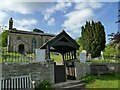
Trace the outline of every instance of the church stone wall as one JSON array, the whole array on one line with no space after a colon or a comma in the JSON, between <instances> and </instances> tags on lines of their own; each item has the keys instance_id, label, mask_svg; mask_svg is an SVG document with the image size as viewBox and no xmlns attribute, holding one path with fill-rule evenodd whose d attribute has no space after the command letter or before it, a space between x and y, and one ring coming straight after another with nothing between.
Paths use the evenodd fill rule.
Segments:
<instances>
[{"instance_id":1,"label":"church stone wall","mask_svg":"<svg viewBox=\"0 0 120 90\"><path fill-rule=\"evenodd\" d=\"M14 51L14 50L18 51L20 43L21 44L23 44L25 48L25 52L33 51L32 50L32 39L35 38L36 40L36 48L40 48L45 42L52 38L52 36L42 35L33 35L25 34L13 33L9 33L8 47L9 52L10 51ZM20 37L20 40L16 39L19 37Z\"/></svg>"}]
</instances>

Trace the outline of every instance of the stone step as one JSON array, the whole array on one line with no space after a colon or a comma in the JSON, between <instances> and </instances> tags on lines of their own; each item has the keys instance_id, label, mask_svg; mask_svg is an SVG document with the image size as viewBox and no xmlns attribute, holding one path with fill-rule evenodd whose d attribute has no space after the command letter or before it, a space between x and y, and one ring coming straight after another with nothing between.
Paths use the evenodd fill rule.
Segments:
<instances>
[{"instance_id":1,"label":"stone step","mask_svg":"<svg viewBox=\"0 0 120 90\"><path fill-rule=\"evenodd\" d=\"M52 86L57 87L62 87L71 85L81 83L83 81L79 80L76 80L72 81L74 80L70 80L66 82L57 83Z\"/></svg>"},{"instance_id":2,"label":"stone step","mask_svg":"<svg viewBox=\"0 0 120 90\"><path fill-rule=\"evenodd\" d=\"M84 88L85 84L86 83L82 83L80 84L79 84L68 86L62 88L67 89L78 88Z\"/></svg>"},{"instance_id":3,"label":"stone step","mask_svg":"<svg viewBox=\"0 0 120 90\"><path fill-rule=\"evenodd\" d=\"M55 87L57 89L65 89L66 90L68 88L84 88L82 87L86 84L82 82L84 81L78 80L74 80L76 81L70 81L59 83L54 84L53 87Z\"/></svg>"}]
</instances>

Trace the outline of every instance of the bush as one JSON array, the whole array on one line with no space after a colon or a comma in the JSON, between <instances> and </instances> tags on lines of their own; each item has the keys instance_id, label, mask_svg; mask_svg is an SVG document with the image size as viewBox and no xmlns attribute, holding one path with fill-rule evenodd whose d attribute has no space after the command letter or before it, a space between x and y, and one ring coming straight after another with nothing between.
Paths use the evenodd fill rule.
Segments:
<instances>
[{"instance_id":1,"label":"bush","mask_svg":"<svg viewBox=\"0 0 120 90\"><path fill-rule=\"evenodd\" d=\"M87 75L81 78L83 81L83 82L88 83L93 82L95 79L95 77L91 75Z\"/></svg>"},{"instance_id":2,"label":"bush","mask_svg":"<svg viewBox=\"0 0 120 90\"><path fill-rule=\"evenodd\" d=\"M34 90L53 90L52 86L49 81L45 80L44 80L34 88L36 89Z\"/></svg>"}]
</instances>

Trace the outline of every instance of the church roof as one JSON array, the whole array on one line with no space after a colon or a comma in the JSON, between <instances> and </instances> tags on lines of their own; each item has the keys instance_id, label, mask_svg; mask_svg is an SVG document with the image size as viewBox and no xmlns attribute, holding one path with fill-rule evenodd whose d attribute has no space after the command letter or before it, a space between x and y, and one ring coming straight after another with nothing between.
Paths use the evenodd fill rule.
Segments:
<instances>
[{"instance_id":1,"label":"church roof","mask_svg":"<svg viewBox=\"0 0 120 90\"><path fill-rule=\"evenodd\" d=\"M12 33L23 34L36 35L49 36L56 36L54 34L44 33L33 32L29 31L19 30L11 30L8 32Z\"/></svg>"},{"instance_id":2,"label":"church roof","mask_svg":"<svg viewBox=\"0 0 120 90\"><path fill-rule=\"evenodd\" d=\"M63 30L61 33L52 38L42 46L40 48L42 49L46 49L47 46L49 46L51 51L53 51L63 53L69 52L74 50L78 50L79 48L79 46L76 41L72 38Z\"/></svg>"}]
</instances>

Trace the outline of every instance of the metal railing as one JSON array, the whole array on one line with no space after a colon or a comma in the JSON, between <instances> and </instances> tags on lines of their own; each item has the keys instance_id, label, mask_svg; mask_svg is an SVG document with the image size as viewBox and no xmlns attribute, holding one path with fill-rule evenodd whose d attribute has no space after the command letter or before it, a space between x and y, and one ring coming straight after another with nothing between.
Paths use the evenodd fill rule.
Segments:
<instances>
[{"instance_id":1,"label":"metal railing","mask_svg":"<svg viewBox=\"0 0 120 90\"><path fill-rule=\"evenodd\" d=\"M6 50L2 49L2 59L1 57L0 62L4 62L2 63L7 62L17 62L15 63L20 62L35 62L36 60L36 56L35 51L30 51L26 53L24 53L26 52L22 53L15 51L10 51L10 52Z\"/></svg>"}]
</instances>

